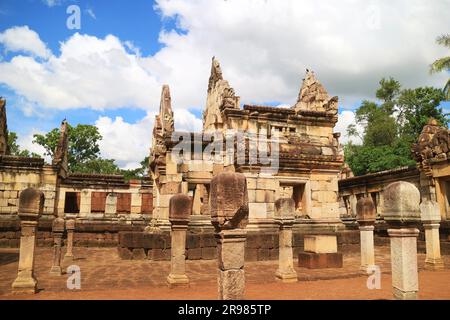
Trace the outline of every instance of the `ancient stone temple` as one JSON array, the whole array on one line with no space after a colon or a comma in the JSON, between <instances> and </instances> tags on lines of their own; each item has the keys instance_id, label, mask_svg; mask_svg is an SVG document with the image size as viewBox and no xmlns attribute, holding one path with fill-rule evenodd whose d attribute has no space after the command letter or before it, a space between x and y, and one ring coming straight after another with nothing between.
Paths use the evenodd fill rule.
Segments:
<instances>
[{"instance_id":1,"label":"ancient stone temple","mask_svg":"<svg viewBox=\"0 0 450 320\"><path fill-rule=\"evenodd\" d=\"M435 119L430 119L427 125L425 125L420 135L417 143L413 145L413 155L418 164L418 168L420 172L421 190L422 200L433 200L439 202L442 220L450 220L450 210L449 206L450 200L450 143L449 130L443 127L440 127Z\"/></svg>"},{"instance_id":2,"label":"ancient stone temple","mask_svg":"<svg viewBox=\"0 0 450 320\"><path fill-rule=\"evenodd\" d=\"M155 120L150 160L150 171L153 187L153 218L158 230L169 231L168 208L171 196L180 192L190 195L194 201L190 221L190 229L196 232L211 232L209 195L211 179L221 171L243 172L247 180L249 215L248 232L277 233L278 227L274 219L275 201L280 198L292 198L295 203L295 222L293 228L295 232L333 232L343 227L339 214L338 191L338 179L343 163L343 151L339 142L339 134L332 132L337 121L338 97L330 97L312 71L307 70L297 101L289 108L255 105L240 105L240 98L224 77L218 60L213 58L208 85L206 105L203 115L203 132L175 132L169 87L163 86L161 97L160 111ZM204 155L212 143L215 147L213 156L209 158ZM181 160L174 157L181 144L184 151ZM261 150L265 151L268 159L260 160ZM256 161L251 158L255 153L259 154Z\"/></svg>"},{"instance_id":3,"label":"ancient stone temple","mask_svg":"<svg viewBox=\"0 0 450 320\"><path fill-rule=\"evenodd\" d=\"M391 183L399 181L410 182L420 190L421 202L434 201L438 203L441 218L440 225L441 239L448 239L450 232L450 148L449 130L444 127L439 126L435 119L430 119L423 129L418 139L417 143L413 144L411 152L418 165L407 167L403 167L354 177L344 168L339 184L340 218L349 229L355 227L356 217L356 205L358 200L367 197L371 197L375 207L377 219L375 226L375 231L386 230L385 220L381 218L385 210L385 200L383 196L384 189Z\"/></svg>"}]
</instances>

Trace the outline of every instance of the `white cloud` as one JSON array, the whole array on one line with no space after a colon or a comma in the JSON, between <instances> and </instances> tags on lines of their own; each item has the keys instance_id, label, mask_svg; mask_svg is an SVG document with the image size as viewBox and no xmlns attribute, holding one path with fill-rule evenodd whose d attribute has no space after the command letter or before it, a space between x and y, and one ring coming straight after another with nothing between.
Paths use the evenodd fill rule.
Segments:
<instances>
[{"instance_id":1,"label":"white cloud","mask_svg":"<svg viewBox=\"0 0 450 320\"><path fill-rule=\"evenodd\" d=\"M37 129L33 128L26 134L22 135L18 135L17 143L21 148L40 155L41 156L45 159L47 163L51 163L52 159L48 156L44 156L45 152L45 148L37 144L33 143L33 138L34 134L45 134L45 132L43 132Z\"/></svg>"},{"instance_id":2,"label":"white cloud","mask_svg":"<svg viewBox=\"0 0 450 320\"><path fill-rule=\"evenodd\" d=\"M151 136L155 114L149 113L143 119L133 124L125 122L122 117L116 117L114 120L108 117L99 117L95 124L103 138L99 143L102 157L115 159L118 165L125 168L135 167L139 166L139 162L143 160L148 155L151 142Z\"/></svg>"},{"instance_id":3,"label":"white cloud","mask_svg":"<svg viewBox=\"0 0 450 320\"><path fill-rule=\"evenodd\" d=\"M40 38L38 34L27 26L17 26L6 30L0 34L0 42L4 47L6 51L10 51L15 52L22 51L33 54L37 57L45 58L49 57L51 53L44 42Z\"/></svg>"},{"instance_id":4,"label":"white cloud","mask_svg":"<svg viewBox=\"0 0 450 320\"><path fill-rule=\"evenodd\" d=\"M214 54L221 63L224 76L234 88L242 103L259 103L276 102L284 106L292 105L296 99L305 68L313 69L330 94L339 96L341 112L335 131L342 132L342 142L347 142L346 127L354 121L354 113L348 110L358 101L364 98L373 99L380 78L392 76L408 87L431 85L441 87L448 78L447 74L428 75L428 65L437 58L448 55L448 51L435 43L436 36L446 32L450 18L449 2L410 0L368 2L352 0L333 1L291 0L282 1L266 0L200 0L196 1L176 0L158 0L156 7L163 19L174 19L183 32L169 29L161 31L159 39L164 47L152 56L142 56L141 51L130 42L111 35L103 38L87 35L75 34L61 44L60 53L45 55L45 47L37 35L39 45L16 49L29 52L44 59L40 59L27 55L18 55L7 61L0 61L0 81L32 103L48 108L63 109L88 107L96 110L112 108L135 107L147 111L147 117L135 123L127 123L122 119L98 118L97 125L105 137L102 143L102 154L106 157L118 159L123 167L134 165L148 153L154 114L158 111L161 84L170 84L176 127L201 128L201 121L187 110L204 108L211 58ZM51 5L58 2L46 0Z\"/></svg>"},{"instance_id":5,"label":"white cloud","mask_svg":"<svg viewBox=\"0 0 450 320\"><path fill-rule=\"evenodd\" d=\"M5 83L17 93L32 101L48 108L61 109L89 107L97 110L109 108L128 107L137 107L148 110L155 107L159 101L160 85L150 73L140 66L137 55L128 53L121 42L117 37L109 35L102 39L87 35L81 35L77 33L61 44L61 54L57 56L51 55L47 61L40 62L28 56L19 55L14 57L9 61L0 63L0 82Z\"/></svg>"},{"instance_id":6,"label":"white cloud","mask_svg":"<svg viewBox=\"0 0 450 320\"><path fill-rule=\"evenodd\" d=\"M163 81L171 84L179 100L192 106L204 106L204 96L211 56L215 55L222 64L222 71L243 101L263 102L274 101L291 104L295 101L305 68L313 69L332 95L340 95L341 105L348 106L362 98L373 97L380 77L393 76L407 87L426 85L442 86L446 77L445 73L431 77L428 73L428 65L438 57L449 53L434 42L435 37L447 30L450 17L449 2L431 2L424 4L421 0L385 1L370 2L353 0L339 1L309 1L289 0L283 1L263 0L241 1L204 0L194 1L172 0L160 0L156 2L163 17L177 19L178 24L187 33L161 32L160 40L166 45L148 62L151 69L160 68ZM379 18L378 24L373 18L374 12ZM194 97L192 89L199 93Z\"/></svg>"},{"instance_id":7,"label":"white cloud","mask_svg":"<svg viewBox=\"0 0 450 320\"><path fill-rule=\"evenodd\" d=\"M49 7L51 7L56 6L61 4L61 0L42 0L43 3Z\"/></svg>"},{"instance_id":8,"label":"white cloud","mask_svg":"<svg viewBox=\"0 0 450 320\"><path fill-rule=\"evenodd\" d=\"M339 114L338 121L334 129L334 132L340 132L341 134L340 143L344 144L348 143L350 141L355 144L361 144L362 142L360 138L355 136L349 137L347 134L347 129L350 124L356 124L355 117L355 113L351 111L345 110ZM362 126L358 125L357 126L357 130L362 136L363 130L364 130Z\"/></svg>"},{"instance_id":9,"label":"white cloud","mask_svg":"<svg viewBox=\"0 0 450 320\"><path fill-rule=\"evenodd\" d=\"M156 113L149 113L142 119L135 123L129 123L124 121L122 117L116 117L114 120L108 117L99 117L95 123L99 131L103 138L99 144L102 157L115 159L117 164L122 168L127 169L131 169L139 167L142 160L149 155L149 150L152 140L152 135L154 120ZM175 118L176 130L183 131L200 131L202 127L202 121L196 118L193 114L186 110L180 109L174 114Z\"/></svg>"}]
</instances>

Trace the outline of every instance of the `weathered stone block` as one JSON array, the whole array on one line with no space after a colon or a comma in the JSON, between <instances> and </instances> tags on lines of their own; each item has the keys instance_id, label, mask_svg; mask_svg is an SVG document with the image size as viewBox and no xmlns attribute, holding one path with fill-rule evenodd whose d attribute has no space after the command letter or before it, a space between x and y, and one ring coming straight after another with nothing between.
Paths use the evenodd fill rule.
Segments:
<instances>
[{"instance_id":1,"label":"weathered stone block","mask_svg":"<svg viewBox=\"0 0 450 320\"><path fill-rule=\"evenodd\" d=\"M176 194L171 197L169 205L169 219L172 224L187 224L189 221L189 216L191 215L192 207L192 202L190 197L184 194Z\"/></svg>"},{"instance_id":2,"label":"weathered stone block","mask_svg":"<svg viewBox=\"0 0 450 320\"><path fill-rule=\"evenodd\" d=\"M212 260L217 258L217 251L216 247L202 247L201 250L201 259L206 260Z\"/></svg>"},{"instance_id":3,"label":"weathered stone block","mask_svg":"<svg viewBox=\"0 0 450 320\"><path fill-rule=\"evenodd\" d=\"M132 259L135 260L143 260L147 258L145 252L143 248L136 248L132 249Z\"/></svg>"},{"instance_id":4,"label":"weathered stone block","mask_svg":"<svg viewBox=\"0 0 450 320\"><path fill-rule=\"evenodd\" d=\"M336 235L304 235L304 251L314 253L333 253L337 252L337 240Z\"/></svg>"},{"instance_id":5,"label":"weathered stone block","mask_svg":"<svg viewBox=\"0 0 450 320\"><path fill-rule=\"evenodd\" d=\"M200 235L200 243L201 247L216 247L216 240L213 233L205 233Z\"/></svg>"},{"instance_id":6,"label":"weathered stone block","mask_svg":"<svg viewBox=\"0 0 450 320\"><path fill-rule=\"evenodd\" d=\"M401 181L389 184L385 189L383 194L384 204L384 209L382 214L386 222L394 224L405 224L418 222L420 219L420 211L419 207L420 201L420 192L412 183Z\"/></svg>"},{"instance_id":7,"label":"weathered stone block","mask_svg":"<svg viewBox=\"0 0 450 320\"><path fill-rule=\"evenodd\" d=\"M270 249L268 248L259 248L257 252L257 260L260 261L265 261L270 260Z\"/></svg>"},{"instance_id":8,"label":"weathered stone block","mask_svg":"<svg viewBox=\"0 0 450 320\"><path fill-rule=\"evenodd\" d=\"M343 264L343 258L342 253L321 253L301 252L298 256L298 267L304 267L310 269L335 268L342 268Z\"/></svg>"},{"instance_id":9,"label":"weathered stone block","mask_svg":"<svg viewBox=\"0 0 450 320\"><path fill-rule=\"evenodd\" d=\"M197 234L188 234L186 238L186 248L190 249L194 249L202 247L201 246L201 235Z\"/></svg>"},{"instance_id":10,"label":"weathered stone block","mask_svg":"<svg viewBox=\"0 0 450 320\"><path fill-rule=\"evenodd\" d=\"M244 264L245 241L231 241L223 243L219 242L217 247L218 249L218 262L220 270L238 269L243 268Z\"/></svg>"},{"instance_id":11,"label":"weathered stone block","mask_svg":"<svg viewBox=\"0 0 450 320\"><path fill-rule=\"evenodd\" d=\"M262 218L266 218L267 216L267 207L266 203L250 203L248 204L249 212L249 217L253 219Z\"/></svg>"},{"instance_id":12,"label":"weathered stone block","mask_svg":"<svg viewBox=\"0 0 450 320\"><path fill-rule=\"evenodd\" d=\"M219 300L241 300L244 298L245 282L245 273L243 269L239 270L227 270L225 271L219 270L219 276L218 280L219 288Z\"/></svg>"},{"instance_id":13,"label":"weathered stone block","mask_svg":"<svg viewBox=\"0 0 450 320\"><path fill-rule=\"evenodd\" d=\"M202 257L202 248L192 248L187 250L187 258L190 260L200 260Z\"/></svg>"},{"instance_id":14,"label":"weathered stone block","mask_svg":"<svg viewBox=\"0 0 450 320\"><path fill-rule=\"evenodd\" d=\"M162 185L160 193L163 195L171 195L179 193L181 191L180 189L180 185L182 185L178 182L175 182L171 181Z\"/></svg>"},{"instance_id":15,"label":"weathered stone block","mask_svg":"<svg viewBox=\"0 0 450 320\"><path fill-rule=\"evenodd\" d=\"M356 206L357 215L356 219L357 219L359 224L362 225L371 225L375 223L376 215L376 211L375 206L371 197L365 197L358 200Z\"/></svg>"},{"instance_id":16,"label":"weathered stone block","mask_svg":"<svg viewBox=\"0 0 450 320\"><path fill-rule=\"evenodd\" d=\"M248 221L248 199L246 178L243 174L230 172L222 172L212 179L211 184L211 218L212 224L217 228L224 229L245 228Z\"/></svg>"},{"instance_id":17,"label":"weathered stone block","mask_svg":"<svg viewBox=\"0 0 450 320\"><path fill-rule=\"evenodd\" d=\"M169 261L171 258L171 249L153 249L147 254L149 254L150 260L157 261Z\"/></svg>"},{"instance_id":18,"label":"weathered stone block","mask_svg":"<svg viewBox=\"0 0 450 320\"><path fill-rule=\"evenodd\" d=\"M256 248L250 248L246 247L245 250L245 261L258 261L258 249Z\"/></svg>"}]
</instances>

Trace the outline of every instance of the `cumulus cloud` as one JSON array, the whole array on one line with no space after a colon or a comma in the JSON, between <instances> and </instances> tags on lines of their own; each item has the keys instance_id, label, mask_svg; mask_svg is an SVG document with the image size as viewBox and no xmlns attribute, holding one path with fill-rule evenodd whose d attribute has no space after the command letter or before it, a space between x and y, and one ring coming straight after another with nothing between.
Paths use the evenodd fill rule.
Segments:
<instances>
[{"instance_id":1,"label":"cumulus cloud","mask_svg":"<svg viewBox=\"0 0 450 320\"><path fill-rule=\"evenodd\" d=\"M114 119L107 117L99 117L95 124L103 138L99 143L102 157L115 159L119 166L125 168L131 168L138 167L140 162L148 155L151 141L151 135L155 113L148 113L143 119L133 124L124 121L122 117L117 117Z\"/></svg>"},{"instance_id":2,"label":"cumulus cloud","mask_svg":"<svg viewBox=\"0 0 450 320\"><path fill-rule=\"evenodd\" d=\"M148 116L135 123L128 123L120 118L99 118L96 124L105 137L101 145L104 157L115 158L124 165L136 164L148 151L154 114L158 111L161 84L170 84L176 127L201 128L201 120L188 111L204 109L211 58L214 54L221 63L224 76L234 88L242 103L275 103L288 107L295 102L306 67L312 69L331 95L339 95L341 112L335 131L341 131L343 143L347 141L346 127L354 121L354 114L350 110L360 99L373 98L380 78L392 76L406 87L431 85L440 87L446 82L448 74L429 75L428 68L432 61L448 54L445 48L435 43L435 37L447 31L450 12L448 1L424 2L420 0L409 0L368 2L352 0L333 1L291 0L282 1L266 0L241 1L237 0L157 0L155 7L163 19L175 20L175 28L162 29L158 38L163 48L153 55L144 56L132 42L109 35L103 38L77 33L62 43L58 54L51 54L35 32L26 27L37 45L13 44L13 40L1 41L6 50L29 52L33 56L20 54L7 61L0 61L0 81L28 101L52 109L89 108L98 110L111 108L134 107L145 110ZM23 26L5 30L2 35L15 29ZM49 5L60 2L47 0Z\"/></svg>"},{"instance_id":3,"label":"cumulus cloud","mask_svg":"<svg viewBox=\"0 0 450 320\"><path fill-rule=\"evenodd\" d=\"M164 18L176 20L183 33L168 30L161 33L160 40L166 46L153 57L150 66L164 70L164 81L172 83L181 100L194 106L202 104L204 100L205 76L209 69L209 58L215 54L221 62L224 75L242 98L243 102L251 100L257 102L276 101L292 104L295 100L305 68L313 69L332 95L339 95L344 108L350 106L362 98L372 97L381 77L393 76L407 87L426 85L443 86L446 75L442 74L431 77L428 73L428 66L434 59L447 53L445 49L435 44L434 38L448 29L447 22L450 17L449 2L432 2L425 4L421 0L385 1L370 2L350 0L342 1L306 1L292 0L280 1L264 0L242 1L203 0L195 1L171 0L158 0L157 7ZM202 94L188 97L194 86ZM187 82L188 86L184 88L180 85Z\"/></svg>"},{"instance_id":4,"label":"cumulus cloud","mask_svg":"<svg viewBox=\"0 0 450 320\"><path fill-rule=\"evenodd\" d=\"M45 148L37 144L33 143L34 135L35 134L45 134L45 132L43 132L37 129L33 128L29 131L29 132L23 135L18 135L17 143L18 143L21 148L21 149L25 149L31 152L33 152L41 156L49 163L53 160L48 156L44 156L45 152Z\"/></svg>"},{"instance_id":5,"label":"cumulus cloud","mask_svg":"<svg viewBox=\"0 0 450 320\"><path fill-rule=\"evenodd\" d=\"M16 52L21 51L29 53L37 57L45 58L49 57L51 53L44 42L40 38L38 34L27 26L17 26L6 30L0 34L0 42L4 47L6 51Z\"/></svg>"},{"instance_id":6,"label":"cumulus cloud","mask_svg":"<svg viewBox=\"0 0 450 320\"><path fill-rule=\"evenodd\" d=\"M334 132L340 132L341 134L340 143L344 144L348 143L350 141L355 144L361 144L362 142L360 138L355 136L349 137L347 133L347 129L350 124L356 124L355 118L355 114L353 111L345 110L339 114L338 121L334 129ZM361 136L364 130L363 126L357 125L357 130L360 134Z\"/></svg>"},{"instance_id":7,"label":"cumulus cloud","mask_svg":"<svg viewBox=\"0 0 450 320\"><path fill-rule=\"evenodd\" d=\"M93 36L83 35L77 33L61 44L59 56L51 55L47 61L41 62L29 56L17 55L10 60L0 63L0 82L5 83L19 94L48 108L61 109L88 107L99 110L108 108L129 107L138 107L144 109L149 109L159 101L160 86L156 79L140 66L137 55L129 53L117 37L108 34L103 40Z\"/></svg>"},{"instance_id":8,"label":"cumulus cloud","mask_svg":"<svg viewBox=\"0 0 450 320\"><path fill-rule=\"evenodd\" d=\"M156 113L150 111L144 118L134 123L128 123L121 117L116 117L114 120L109 117L99 117L95 123L99 131L103 138L101 142L99 143L102 157L115 159L118 165L123 168L128 169L139 167L142 160L149 154L149 150L151 143L154 120ZM180 109L174 114L176 127L176 130L183 131L201 131L202 125L202 121L186 110Z\"/></svg>"},{"instance_id":9,"label":"cumulus cloud","mask_svg":"<svg viewBox=\"0 0 450 320\"><path fill-rule=\"evenodd\" d=\"M43 3L49 7L53 7L61 4L61 0L42 0Z\"/></svg>"}]
</instances>

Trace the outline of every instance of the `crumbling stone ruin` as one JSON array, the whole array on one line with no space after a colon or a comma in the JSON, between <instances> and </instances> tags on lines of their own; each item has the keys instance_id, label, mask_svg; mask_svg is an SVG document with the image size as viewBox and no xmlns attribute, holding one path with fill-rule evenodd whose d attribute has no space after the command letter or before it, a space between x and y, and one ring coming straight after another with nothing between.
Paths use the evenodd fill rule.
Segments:
<instances>
[{"instance_id":1,"label":"crumbling stone ruin","mask_svg":"<svg viewBox=\"0 0 450 320\"><path fill-rule=\"evenodd\" d=\"M312 71L307 71L300 88L297 100L289 107L281 107L241 104L239 95L226 79L218 60L213 58L208 82L206 103L203 115L203 128L201 132L180 132L175 130L174 115L169 85L162 86L159 114L155 117L149 161L149 175L145 179L125 181L124 176L71 173L67 170L68 122L61 122L60 138L51 163L46 165L43 159L18 157L8 154L7 145L6 100L0 100L0 247L18 247L20 238L20 222L18 218L18 200L20 192L31 186L45 193L45 201L37 233L37 245L53 246L52 222L57 216L70 222L70 243L74 246L117 246L120 256L125 259L171 260L171 249L169 204L173 195L181 193L191 198L191 212L187 226L186 259L217 259L214 225L237 227L232 220L219 222L213 214L222 204L210 200L218 195L210 182L222 172L238 173L246 179L245 189L235 191L246 195L247 209L245 251L245 261L279 259L280 228L275 206L277 200L287 198L293 200L293 218L288 223L292 231L292 247L294 260L304 248L305 238L309 250L331 254L339 258L337 250L342 244L359 242L356 204L359 199L370 195L374 204L376 217L375 232L383 232L387 237L387 226L383 219L384 201L383 192L388 184L401 180L411 182L420 190L421 198L436 201L439 205L441 217L441 232L448 234L450 212L448 204L450 194L448 156L448 130L438 127L433 120L427 125L413 151L418 162L418 167L401 168L355 178L345 161L339 133L332 132L337 122L338 98L329 95Z\"/></svg>"}]
</instances>

